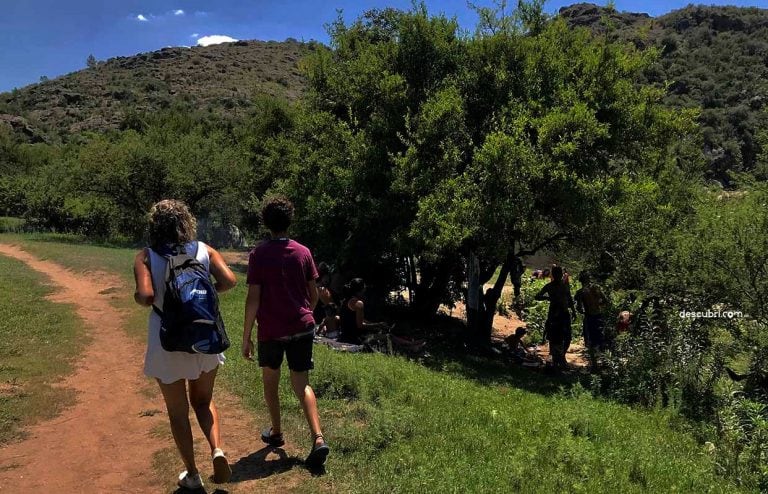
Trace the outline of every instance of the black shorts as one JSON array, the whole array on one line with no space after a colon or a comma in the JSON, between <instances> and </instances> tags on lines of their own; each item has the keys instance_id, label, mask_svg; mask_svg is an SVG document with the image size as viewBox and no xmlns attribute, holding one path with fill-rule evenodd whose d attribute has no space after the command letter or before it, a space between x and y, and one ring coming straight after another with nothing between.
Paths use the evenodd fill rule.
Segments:
<instances>
[{"instance_id":1,"label":"black shorts","mask_svg":"<svg viewBox=\"0 0 768 494\"><path fill-rule=\"evenodd\" d=\"M262 341L258 342L258 361L260 367L267 367L275 370L281 367L283 359L283 354L285 354L288 364L290 370L296 372L303 372L308 371L314 368L312 354L314 337L311 333L294 339Z\"/></svg>"}]
</instances>

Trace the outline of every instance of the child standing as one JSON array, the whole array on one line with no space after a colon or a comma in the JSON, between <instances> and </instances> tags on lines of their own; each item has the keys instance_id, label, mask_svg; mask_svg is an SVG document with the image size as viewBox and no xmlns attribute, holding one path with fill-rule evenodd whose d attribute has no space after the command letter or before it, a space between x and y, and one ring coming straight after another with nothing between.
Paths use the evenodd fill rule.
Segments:
<instances>
[{"instance_id":1,"label":"child standing","mask_svg":"<svg viewBox=\"0 0 768 494\"><path fill-rule=\"evenodd\" d=\"M262 433L261 438L268 445L278 447L284 444L281 423L278 389L283 355L287 359L292 387L301 404L313 437L313 443L306 461L307 465L314 467L323 465L329 452L321 430L315 394L309 384L308 373L313 367L312 355L315 323L312 311L318 300L317 280L318 275L311 252L303 245L287 237L287 231L292 219L294 210L292 203L286 198L277 196L266 200L261 212L263 222L270 231L271 238L258 245L250 253L247 279L248 287L243 338L243 357L253 360L254 346L251 335L254 323L258 321L258 361L262 371L265 401L271 417L271 427Z\"/></svg>"}]
</instances>

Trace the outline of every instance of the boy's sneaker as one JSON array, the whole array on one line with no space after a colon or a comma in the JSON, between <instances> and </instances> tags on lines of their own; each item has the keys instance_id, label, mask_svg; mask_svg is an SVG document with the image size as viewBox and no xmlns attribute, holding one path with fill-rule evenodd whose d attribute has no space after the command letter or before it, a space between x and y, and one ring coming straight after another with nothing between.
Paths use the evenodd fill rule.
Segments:
<instances>
[{"instance_id":1,"label":"boy's sneaker","mask_svg":"<svg viewBox=\"0 0 768 494\"><path fill-rule=\"evenodd\" d=\"M221 484L229 482L232 472L231 468L225 455L221 449L216 448L212 456L214 472L213 477L213 482Z\"/></svg>"},{"instance_id":2,"label":"boy's sneaker","mask_svg":"<svg viewBox=\"0 0 768 494\"><path fill-rule=\"evenodd\" d=\"M282 433L274 434L272 433L272 429L268 428L262 432L261 437L262 441L272 447L282 447L285 443Z\"/></svg>"},{"instance_id":3,"label":"boy's sneaker","mask_svg":"<svg viewBox=\"0 0 768 494\"><path fill-rule=\"evenodd\" d=\"M199 490L203 488L203 483L201 477L199 473L194 475L189 475L187 471L183 471L179 476L178 485L182 488L190 490Z\"/></svg>"}]
</instances>

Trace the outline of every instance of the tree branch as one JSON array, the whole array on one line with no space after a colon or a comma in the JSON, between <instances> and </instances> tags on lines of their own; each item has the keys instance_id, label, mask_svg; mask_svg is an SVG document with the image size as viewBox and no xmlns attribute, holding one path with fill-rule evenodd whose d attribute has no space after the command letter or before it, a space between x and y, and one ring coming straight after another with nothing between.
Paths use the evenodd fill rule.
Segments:
<instances>
[{"instance_id":1,"label":"tree branch","mask_svg":"<svg viewBox=\"0 0 768 494\"><path fill-rule=\"evenodd\" d=\"M559 240L565 240L569 238L569 235L564 233L559 233L555 235L546 239L539 244L530 249L520 251L514 254L516 257L532 255L536 254L540 250L546 247Z\"/></svg>"}]
</instances>

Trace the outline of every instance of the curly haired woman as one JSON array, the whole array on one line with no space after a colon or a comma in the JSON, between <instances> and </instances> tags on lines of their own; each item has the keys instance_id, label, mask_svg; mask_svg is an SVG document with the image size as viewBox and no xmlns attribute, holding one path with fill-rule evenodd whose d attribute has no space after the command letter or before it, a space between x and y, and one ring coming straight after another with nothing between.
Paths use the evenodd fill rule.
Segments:
<instances>
[{"instance_id":1,"label":"curly haired woman","mask_svg":"<svg viewBox=\"0 0 768 494\"><path fill-rule=\"evenodd\" d=\"M144 369L145 374L157 380L166 404L172 433L186 470L179 475L179 486L189 489L201 489L203 484L194 456L192 431L188 413L190 403L198 422L210 445L214 471L213 480L217 483L227 482L231 475L231 469L221 447L219 416L212 399L213 389L218 367L225 360L223 355L192 354L183 352L168 352L163 349L160 342L161 317L153 310L149 317L148 337ZM141 305L162 307L165 288L166 255L181 247L205 266L216 281L215 288L219 293L236 286L236 278L219 253L211 247L196 240L196 220L185 203L175 200L163 200L153 205L148 214L149 246L137 253L134 263L136 290L134 296L136 302Z\"/></svg>"}]
</instances>

